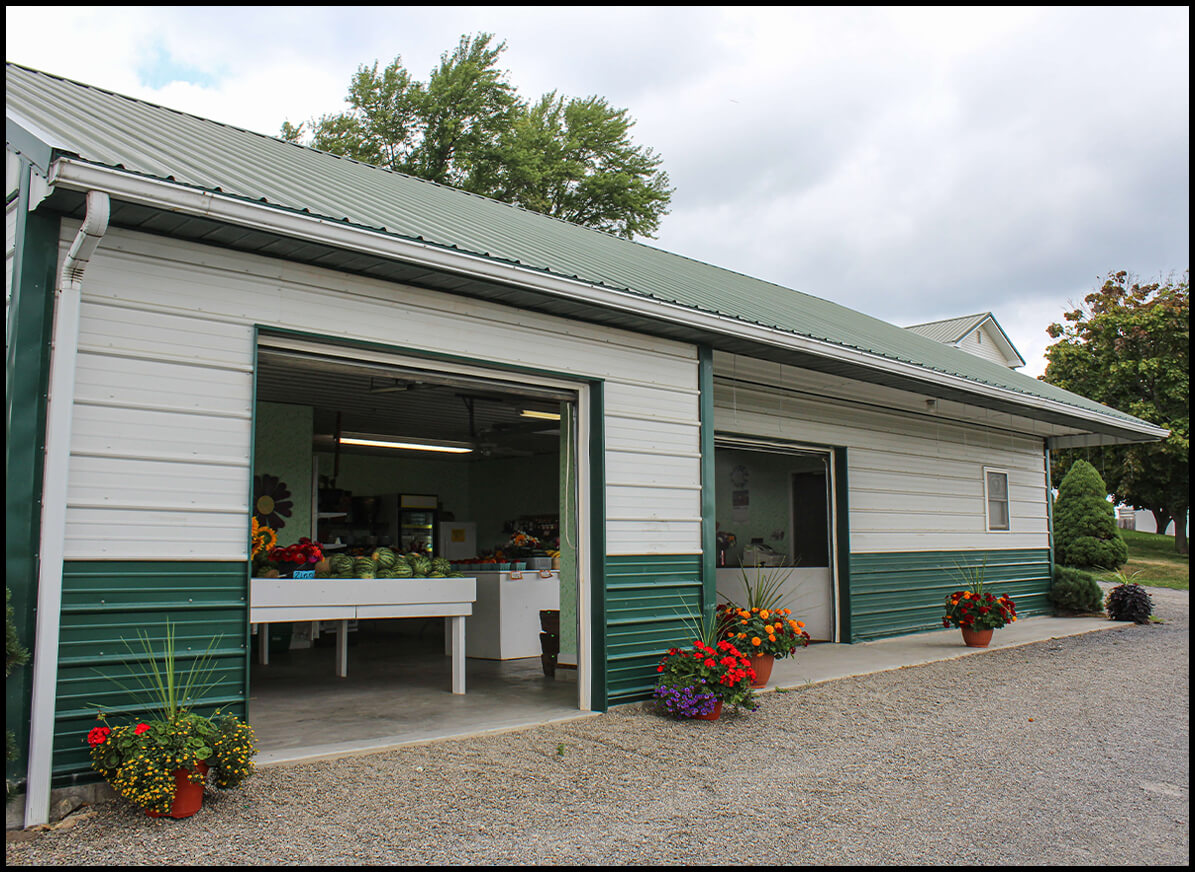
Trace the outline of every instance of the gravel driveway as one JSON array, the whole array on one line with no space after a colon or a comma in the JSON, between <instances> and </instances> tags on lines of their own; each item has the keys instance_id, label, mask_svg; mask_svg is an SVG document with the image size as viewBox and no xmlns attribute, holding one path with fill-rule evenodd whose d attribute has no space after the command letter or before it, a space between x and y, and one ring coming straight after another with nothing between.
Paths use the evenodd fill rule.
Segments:
<instances>
[{"instance_id":1,"label":"gravel driveway","mask_svg":"<svg viewBox=\"0 0 1195 872\"><path fill-rule=\"evenodd\" d=\"M598 718L488 737L449 741L345 759L264 769L239 791L209 795L203 811L187 821L155 821L115 801L84 812L76 825L7 845L8 864L661 864L763 863L776 864L1189 864L1189 594L1155 590L1155 610L1165 624L1115 629L766 695L759 711L710 723L665 721L638 705L620 707Z\"/></svg>"}]
</instances>

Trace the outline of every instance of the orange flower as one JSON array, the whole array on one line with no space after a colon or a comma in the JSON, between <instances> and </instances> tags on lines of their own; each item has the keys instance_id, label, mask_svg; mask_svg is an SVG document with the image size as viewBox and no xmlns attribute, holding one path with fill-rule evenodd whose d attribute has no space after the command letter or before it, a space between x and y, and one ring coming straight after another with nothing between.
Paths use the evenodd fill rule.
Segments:
<instances>
[{"instance_id":1,"label":"orange flower","mask_svg":"<svg viewBox=\"0 0 1195 872\"><path fill-rule=\"evenodd\" d=\"M766 621L769 617L770 613L767 609L760 611L760 617Z\"/></svg>"},{"instance_id":2,"label":"orange flower","mask_svg":"<svg viewBox=\"0 0 1195 872\"><path fill-rule=\"evenodd\" d=\"M774 635L769 635L769 639L772 643L776 641L776 636Z\"/></svg>"},{"instance_id":3,"label":"orange flower","mask_svg":"<svg viewBox=\"0 0 1195 872\"><path fill-rule=\"evenodd\" d=\"M805 626L803 622L797 620L796 624L798 628L802 628L802 630Z\"/></svg>"},{"instance_id":4,"label":"orange flower","mask_svg":"<svg viewBox=\"0 0 1195 872\"><path fill-rule=\"evenodd\" d=\"M790 627L794 631L798 629L798 622L794 620L789 620L788 623Z\"/></svg>"},{"instance_id":5,"label":"orange flower","mask_svg":"<svg viewBox=\"0 0 1195 872\"><path fill-rule=\"evenodd\" d=\"M787 608L786 607L783 611L783 615L787 615L791 614L791 610Z\"/></svg>"},{"instance_id":6,"label":"orange flower","mask_svg":"<svg viewBox=\"0 0 1195 872\"><path fill-rule=\"evenodd\" d=\"M758 637L753 637L751 640L753 646L759 646L763 641Z\"/></svg>"}]
</instances>

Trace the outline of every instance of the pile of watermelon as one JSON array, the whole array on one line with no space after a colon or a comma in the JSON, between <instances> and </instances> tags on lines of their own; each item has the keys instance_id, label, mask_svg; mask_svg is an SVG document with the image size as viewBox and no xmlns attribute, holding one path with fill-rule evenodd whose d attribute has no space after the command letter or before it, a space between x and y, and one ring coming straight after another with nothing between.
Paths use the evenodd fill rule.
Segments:
<instances>
[{"instance_id":1,"label":"pile of watermelon","mask_svg":"<svg viewBox=\"0 0 1195 872\"><path fill-rule=\"evenodd\" d=\"M460 577L446 558L431 558L423 554L414 553L403 555L383 546L369 555L355 556L344 554L337 554L329 558L329 573L331 577L346 578L429 578Z\"/></svg>"}]
</instances>

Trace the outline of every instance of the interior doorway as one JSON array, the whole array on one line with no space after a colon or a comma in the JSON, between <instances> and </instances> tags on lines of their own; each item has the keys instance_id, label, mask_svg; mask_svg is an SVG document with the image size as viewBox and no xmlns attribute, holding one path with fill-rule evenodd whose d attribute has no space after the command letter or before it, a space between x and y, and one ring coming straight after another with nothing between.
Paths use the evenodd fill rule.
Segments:
<instances>
[{"instance_id":1,"label":"interior doorway","mask_svg":"<svg viewBox=\"0 0 1195 872\"><path fill-rule=\"evenodd\" d=\"M835 533L834 468L832 450L768 442L740 437L718 436L715 442L715 497L718 547L716 576L719 597L743 602L744 584L763 575L782 580L780 592L784 602L804 624L813 641L838 641L837 546Z\"/></svg>"},{"instance_id":2,"label":"interior doorway","mask_svg":"<svg viewBox=\"0 0 1195 872\"><path fill-rule=\"evenodd\" d=\"M265 759L281 759L538 722L575 715L589 708L588 634L584 632L587 536L577 513L587 481L581 441L583 385L506 373L466 364L441 363L290 337L262 335L257 354L253 513L286 546L305 538L321 544L326 580L409 578L404 561L432 583L446 575L476 579L476 596L465 624L464 694L455 693L449 618L381 610L382 617L261 623L250 670L250 711ZM540 611L556 615L555 641L541 639ZM558 647L552 664L540 655ZM352 572L341 571L351 557Z\"/></svg>"}]
</instances>

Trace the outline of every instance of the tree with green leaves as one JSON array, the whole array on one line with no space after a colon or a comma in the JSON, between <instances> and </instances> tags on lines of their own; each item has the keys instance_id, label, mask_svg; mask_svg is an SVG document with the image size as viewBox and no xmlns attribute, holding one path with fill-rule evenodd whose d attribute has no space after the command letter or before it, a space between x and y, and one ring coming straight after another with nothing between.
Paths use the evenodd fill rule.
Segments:
<instances>
[{"instance_id":1,"label":"tree with green leaves","mask_svg":"<svg viewBox=\"0 0 1195 872\"><path fill-rule=\"evenodd\" d=\"M1086 296L1082 305L1064 315L1065 323L1051 324L1047 333L1057 341L1046 349L1048 365L1042 379L1170 430L1170 436L1159 442L1062 451L1053 462L1057 482L1077 459L1087 458L1099 469L1116 501L1153 512L1161 533L1173 519L1177 552L1188 553L1186 526L1189 504L1189 271L1179 282L1173 279L1144 285L1123 271L1110 273L1100 289Z\"/></svg>"},{"instance_id":2,"label":"tree with green leaves","mask_svg":"<svg viewBox=\"0 0 1195 872\"><path fill-rule=\"evenodd\" d=\"M601 97L565 98L552 91L531 104L521 99L497 65L506 43L494 43L492 34L463 35L456 49L443 55L425 83L412 78L399 57L380 71L378 63L359 67L350 84L347 99L350 109L296 126L284 121L280 135L285 139L492 198L629 239L655 234L673 193L659 156L649 149L634 144L629 134L634 123L625 109L614 108Z\"/></svg>"}]
</instances>

